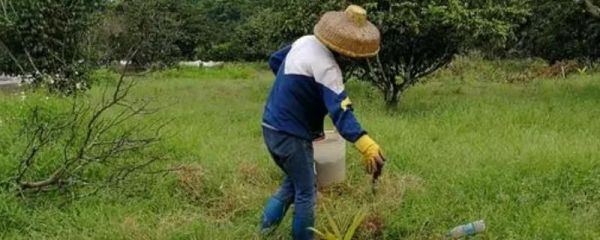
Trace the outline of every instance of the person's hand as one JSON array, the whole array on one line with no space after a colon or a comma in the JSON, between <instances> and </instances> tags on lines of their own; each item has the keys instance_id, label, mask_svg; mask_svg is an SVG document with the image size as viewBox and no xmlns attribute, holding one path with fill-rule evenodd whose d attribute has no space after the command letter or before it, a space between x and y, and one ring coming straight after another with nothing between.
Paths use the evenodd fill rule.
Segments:
<instances>
[{"instance_id":1,"label":"person's hand","mask_svg":"<svg viewBox=\"0 0 600 240\"><path fill-rule=\"evenodd\" d=\"M355 145L361 154L362 154L364 163L366 167L367 172L375 177L375 175L380 175L385 162L385 159L382 153L382 151L379 145L367 135L364 135L356 141Z\"/></svg>"}]
</instances>

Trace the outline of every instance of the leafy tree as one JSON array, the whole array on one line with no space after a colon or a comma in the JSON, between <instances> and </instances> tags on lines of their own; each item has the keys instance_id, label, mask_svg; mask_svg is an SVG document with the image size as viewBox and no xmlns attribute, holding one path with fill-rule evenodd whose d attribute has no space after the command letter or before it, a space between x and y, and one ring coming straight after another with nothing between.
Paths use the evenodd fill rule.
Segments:
<instances>
[{"instance_id":1,"label":"leafy tree","mask_svg":"<svg viewBox=\"0 0 600 240\"><path fill-rule=\"evenodd\" d=\"M206 23L206 16L202 14L202 7L193 1L189 1L181 10L178 17L180 20L180 29L181 33L178 39L176 39L175 44L178 48L183 58L192 59L196 57L196 48L207 40L205 38L209 30Z\"/></svg>"},{"instance_id":2,"label":"leafy tree","mask_svg":"<svg viewBox=\"0 0 600 240\"><path fill-rule=\"evenodd\" d=\"M266 60L271 53L283 46L291 43L299 37L303 35L312 33L313 27L319 19L322 13L327 11L340 9L346 6L345 1L339 0L315 1L317 0L303 1L290 1L265 0L257 2L262 3L255 13L250 16L247 21L236 29L236 36L232 44L240 49L243 54L242 59L247 60Z\"/></svg>"},{"instance_id":3,"label":"leafy tree","mask_svg":"<svg viewBox=\"0 0 600 240\"><path fill-rule=\"evenodd\" d=\"M132 60L132 64L139 68L161 67L173 65L181 56L181 51L176 41L185 42L182 16L190 6L188 1L180 1L158 0L154 1L138 0L124 0L113 3L106 14L100 28L96 31L97 42L104 62L124 60L130 49L139 47L139 51Z\"/></svg>"},{"instance_id":4,"label":"leafy tree","mask_svg":"<svg viewBox=\"0 0 600 240\"><path fill-rule=\"evenodd\" d=\"M542 58L551 63L567 59L584 59L595 60L600 59L600 47L598 44L600 41L600 18L595 18L592 13L586 12L586 6L569 1L538 1L532 3L532 14L521 28L520 35L520 41L518 47L521 51L528 55Z\"/></svg>"},{"instance_id":5,"label":"leafy tree","mask_svg":"<svg viewBox=\"0 0 600 240\"><path fill-rule=\"evenodd\" d=\"M425 1L359 0L351 3L362 5L368 10L370 20L376 24L382 33L382 48L378 58L360 62L352 67L350 73L370 82L384 93L386 103L396 105L400 100L401 95L423 77L448 64L455 55L471 47L486 45L501 45L512 35L515 28L527 15L527 5L521 1L513 0L495 1L469 0L429 0ZM251 30L246 45L251 46L256 43L262 48L271 42L271 48L277 48L281 43L290 42L304 34L312 33L312 28L323 12L334 9L341 9L350 3L343 1L331 0L329 1L281 1L274 3L272 8L265 9L262 15L258 15L258 19L251 19L264 24L249 21Z\"/></svg>"},{"instance_id":6,"label":"leafy tree","mask_svg":"<svg viewBox=\"0 0 600 240\"><path fill-rule=\"evenodd\" d=\"M35 86L46 86L52 91L70 94L89 87L89 79L87 74L90 64L85 46L86 40L86 34L95 21L95 13L102 9L103 0L80 1L48 1L26 0L0 0L0 51L1 55L0 60L0 72L30 76Z\"/></svg>"},{"instance_id":7,"label":"leafy tree","mask_svg":"<svg viewBox=\"0 0 600 240\"><path fill-rule=\"evenodd\" d=\"M198 7L202 9L199 13L202 19L202 23L201 35L196 50L196 56L202 59L225 60L255 60L252 56L256 50L252 48L246 48L239 37L256 39L261 38L257 36L253 36L255 24L270 24L267 20L258 22L251 19L259 15L255 12L260 12L267 7L270 1L258 0L205 0L199 2ZM246 28L239 26L249 26ZM245 40L250 41L250 39Z\"/></svg>"},{"instance_id":8,"label":"leafy tree","mask_svg":"<svg viewBox=\"0 0 600 240\"><path fill-rule=\"evenodd\" d=\"M159 66L169 66L181 58L190 59L196 58L226 60L240 60L243 55L234 43L235 35L235 29L260 5L251 0L184 0L180 1L160 0L151 1L139 0L122 0L114 3L106 17L103 26L97 35L101 38L97 41L103 46L102 51L106 53L104 60L109 61L119 60L123 58L122 53L132 46L140 44L145 46L133 61L135 65L142 67Z\"/></svg>"},{"instance_id":9,"label":"leafy tree","mask_svg":"<svg viewBox=\"0 0 600 240\"><path fill-rule=\"evenodd\" d=\"M371 19L381 28L383 47L376 61L368 61L364 64L358 66L362 73L361 77L368 80L384 93L386 102L391 105L396 105L400 100L401 95L410 87L414 85L422 78L451 62L455 55L471 48L483 45L502 45L512 34L515 27L527 14L527 7L520 1L469 1L465 0L435 1L367 1L362 2L371 14Z\"/></svg>"}]
</instances>

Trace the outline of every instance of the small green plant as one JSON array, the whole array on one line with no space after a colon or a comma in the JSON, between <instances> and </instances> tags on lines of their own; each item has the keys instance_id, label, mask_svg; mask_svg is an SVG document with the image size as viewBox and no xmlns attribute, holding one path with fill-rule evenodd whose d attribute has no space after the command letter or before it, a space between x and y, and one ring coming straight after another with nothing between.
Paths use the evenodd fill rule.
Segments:
<instances>
[{"instance_id":1,"label":"small green plant","mask_svg":"<svg viewBox=\"0 0 600 240\"><path fill-rule=\"evenodd\" d=\"M325 215L326 215L329 226L329 228L324 230L325 231L320 231L314 228L309 228L314 232L323 239L328 240L351 240L354 236L356 231L367 215L366 211L364 208L357 211L352 220L351 224L348 226L346 221L340 221L336 222L332 216L326 208L324 208Z\"/></svg>"},{"instance_id":2,"label":"small green plant","mask_svg":"<svg viewBox=\"0 0 600 240\"><path fill-rule=\"evenodd\" d=\"M585 66L582 68L577 68L578 73L581 74L586 74L586 73L588 69L588 68L589 67Z\"/></svg>"}]
</instances>

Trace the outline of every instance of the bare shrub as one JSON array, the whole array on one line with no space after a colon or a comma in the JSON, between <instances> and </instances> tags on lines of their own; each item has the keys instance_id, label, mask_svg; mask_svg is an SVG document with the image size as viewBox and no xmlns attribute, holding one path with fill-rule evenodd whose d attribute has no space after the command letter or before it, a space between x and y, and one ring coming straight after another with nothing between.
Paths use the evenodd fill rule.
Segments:
<instances>
[{"instance_id":1,"label":"bare shrub","mask_svg":"<svg viewBox=\"0 0 600 240\"><path fill-rule=\"evenodd\" d=\"M169 123L160 119L145 121L139 119L148 117L158 110L150 107L151 99L132 99L129 95L136 83L134 80L126 80L124 72L112 87L107 86L98 102L83 95L77 95L70 98L68 109L54 112L37 105L32 107L22 123L21 138L24 142L23 149L14 175L0 182L6 189L16 190L22 194L61 190L66 191L76 190L76 187L90 187L91 194L104 187L118 184L133 174L164 158L164 154L156 154L151 148L163 139L162 129Z\"/></svg>"}]
</instances>

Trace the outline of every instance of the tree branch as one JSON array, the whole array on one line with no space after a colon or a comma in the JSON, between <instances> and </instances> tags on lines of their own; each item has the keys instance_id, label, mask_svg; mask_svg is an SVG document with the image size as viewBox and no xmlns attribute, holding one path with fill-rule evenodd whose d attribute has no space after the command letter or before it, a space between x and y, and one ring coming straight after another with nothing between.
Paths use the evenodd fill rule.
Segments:
<instances>
[{"instance_id":1,"label":"tree branch","mask_svg":"<svg viewBox=\"0 0 600 240\"><path fill-rule=\"evenodd\" d=\"M127 65L121 74L115 87L108 98L109 91L105 91L101 102L93 108L86 104L80 104L77 96L73 99L70 111L59 117L52 118L49 125L44 121L39 121L37 110L33 111L32 116L29 120L32 126L38 126L34 132L29 131L32 136L29 141L17 175L13 180L22 192L30 189L35 192L52 190L56 187L62 189L68 186L80 183L71 179L80 179L83 172L92 164L99 164L113 168L114 174L106 177L108 181L120 181L134 172L158 160L154 158L141 162L124 159L127 153L142 154L142 150L153 144L162 140L161 129L167 124L161 125L157 121L150 124L139 124L123 128L126 122L140 115L154 112L148 110L149 101L136 101L130 102L125 100L135 85L133 81L126 82L125 77L127 69ZM26 171L33 168L35 159L49 142L59 142L62 146L62 164L52 171L50 175L41 180L23 181ZM115 115L105 116L115 108L123 108ZM139 47L128 54L129 59L133 58L139 49ZM147 130L156 130L148 137Z\"/></svg>"},{"instance_id":2,"label":"tree branch","mask_svg":"<svg viewBox=\"0 0 600 240\"><path fill-rule=\"evenodd\" d=\"M595 17L600 18L600 7L593 3L592 0L583 0L589 13L593 15Z\"/></svg>"}]
</instances>

